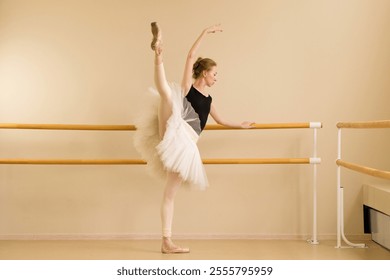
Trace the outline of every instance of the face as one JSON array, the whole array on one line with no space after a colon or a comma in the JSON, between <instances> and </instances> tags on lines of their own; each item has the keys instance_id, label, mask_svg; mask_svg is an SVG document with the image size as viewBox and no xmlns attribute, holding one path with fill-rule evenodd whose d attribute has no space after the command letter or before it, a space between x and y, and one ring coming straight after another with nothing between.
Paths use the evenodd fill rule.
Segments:
<instances>
[{"instance_id":1,"label":"face","mask_svg":"<svg viewBox=\"0 0 390 280\"><path fill-rule=\"evenodd\" d=\"M210 70L206 71L204 71L204 78L208 87L210 87L215 84L215 83L217 80L216 75L217 77L217 67L215 66L213 66Z\"/></svg>"}]
</instances>

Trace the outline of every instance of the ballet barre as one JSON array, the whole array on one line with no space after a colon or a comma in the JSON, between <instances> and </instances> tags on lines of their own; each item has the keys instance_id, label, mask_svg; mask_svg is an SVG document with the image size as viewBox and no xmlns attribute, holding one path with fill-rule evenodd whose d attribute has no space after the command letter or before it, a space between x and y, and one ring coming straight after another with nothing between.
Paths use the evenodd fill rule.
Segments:
<instances>
[{"instance_id":1,"label":"ballet barre","mask_svg":"<svg viewBox=\"0 0 390 280\"><path fill-rule=\"evenodd\" d=\"M32 165L144 165L148 163L143 160L139 159L0 159L0 164L9 164ZM232 159L223 158L219 159L202 159L203 164L316 164L320 163L320 158L234 158Z\"/></svg>"},{"instance_id":2,"label":"ballet barre","mask_svg":"<svg viewBox=\"0 0 390 280\"><path fill-rule=\"evenodd\" d=\"M366 244L361 243L357 244L350 241L346 238L344 230L344 190L341 184L341 167L342 167L361 173L375 177L390 180L390 171L386 171L380 170L365 166L354 163L348 162L341 159L341 129L367 129L390 128L390 120L382 120L380 121L354 122L341 122L337 123L336 127L338 128L338 154L336 162L337 168L337 243L336 248L342 248L341 243L341 238L349 247L362 248L366 248Z\"/></svg>"},{"instance_id":3,"label":"ballet barre","mask_svg":"<svg viewBox=\"0 0 390 280\"><path fill-rule=\"evenodd\" d=\"M317 165L321 163L321 158L317 157L317 129L322 128L322 122L301 122L299 123L282 123L260 124L253 124L249 130L278 129L313 129L314 133L313 140L313 148L312 157L306 158L239 158L207 159L202 159L204 164L309 164L313 166L313 210L312 237L307 241L314 245L319 243L317 239ZM17 159L9 158L4 159L0 158L0 164L19 165L76 165L144 165L147 163L140 159L25 159L21 158ZM4 123L0 123L0 129L49 130L68 130L103 131L136 131L136 126L131 124L127 125L101 125L79 124L38 124ZM216 124L210 124L205 126L205 130L243 130L243 128L231 128Z\"/></svg>"},{"instance_id":4,"label":"ballet barre","mask_svg":"<svg viewBox=\"0 0 390 280\"><path fill-rule=\"evenodd\" d=\"M337 160L336 163L339 166L344 167L351 170L368 175L379 178L386 179L390 180L390 171L384 171L377 169L372 168L361 165L356 164L354 163L348 162L341 160Z\"/></svg>"},{"instance_id":5,"label":"ballet barre","mask_svg":"<svg viewBox=\"0 0 390 280\"><path fill-rule=\"evenodd\" d=\"M354 128L358 129L377 128L390 128L390 120L381 120L383 121L379 121L355 122L341 122L337 123L337 128Z\"/></svg>"},{"instance_id":6,"label":"ballet barre","mask_svg":"<svg viewBox=\"0 0 390 280\"><path fill-rule=\"evenodd\" d=\"M27 124L5 123L0 123L0 129L26 129L49 130L84 130L107 131L135 131L137 126L133 125L100 125L78 124ZM322 128L322 123L316 122L308 122L304 123L284 123L262 124L253 124L252 129L288 129L311 128ZM205 130L228 130L243 129L241 128L232 128L216 124L209 124L205 126Z\"/></svg>"}]
</instances>

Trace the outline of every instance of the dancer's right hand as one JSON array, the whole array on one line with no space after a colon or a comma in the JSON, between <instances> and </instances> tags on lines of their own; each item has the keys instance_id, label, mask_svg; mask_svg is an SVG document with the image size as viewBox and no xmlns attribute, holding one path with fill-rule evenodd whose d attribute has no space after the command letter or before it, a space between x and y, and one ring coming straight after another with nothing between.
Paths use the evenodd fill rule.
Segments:
<instances>
[{"instance_id":1,"label":"dancer's right hand","mask_svg":"<svg viewBox=\"0 0 390 280\"><path fill-rule=\"evenodd\" d=\"M206 34L207 33L211 33L222 32L223 30L221 26L221 24L218 24L211 26L205 29Z\"/></svg>"}]
</instances>

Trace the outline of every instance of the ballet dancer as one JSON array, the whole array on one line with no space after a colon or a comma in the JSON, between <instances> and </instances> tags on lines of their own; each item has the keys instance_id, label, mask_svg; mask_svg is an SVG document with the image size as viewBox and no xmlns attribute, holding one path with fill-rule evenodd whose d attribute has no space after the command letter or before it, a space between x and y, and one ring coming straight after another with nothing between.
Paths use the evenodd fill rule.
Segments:
<instances>
[{"instance_id":1,"label":"ballet dancer","mask_svg":"<svg viewBox=\"0 0 390 280\"><path fill-rule=\"evenodd\" d=\"M162 239L161 252L166 254L179 253L190 253L189 248L183 248L174 244L172 240L172 224L174 213L174 201L177 191L183 182L202 190L208 186L207 178L197 146L197 141L206 124L209 114L219 124L234 128L251 128L253 122L245 121L241 123L237 123L225 120L217 112L210 95L206 94L206 88L214 85L217 80L217 63L209 58L197 58L196 53L202 41L207 35L223 31L220 25L214 25L203 30L192 46L187 56L181 85L169 83L166 78L163 61L163 43L162 32L157 23L153 21L151 28L153 37L150 48L154 51L154 80L158 95L158 108L154 118L146 118L147 120L138 124L135 139L137 148L145 160L156 168L162 170L166 178L166 182L161 206ZM152 134L155 135L156 140L150 140Z\"/></svg>"}]
</instances>

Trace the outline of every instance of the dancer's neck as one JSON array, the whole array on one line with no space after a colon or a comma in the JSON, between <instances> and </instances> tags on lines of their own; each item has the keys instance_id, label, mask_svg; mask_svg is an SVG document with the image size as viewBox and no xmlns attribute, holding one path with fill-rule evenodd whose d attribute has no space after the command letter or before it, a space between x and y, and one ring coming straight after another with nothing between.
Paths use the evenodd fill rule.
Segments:
<instances>
[{"instance_id":1,"label":"dancer's neck","mask_svg":"<svg viewBox=\"0 0 390 280\"><path fill-rule=\"evenodd\" d=\"M193 84L193 87L201 93L206 96L207 96L209 95L205 93L206 85L204 81L200 80L195 80Z\"/></svg>"}]
</instances>

